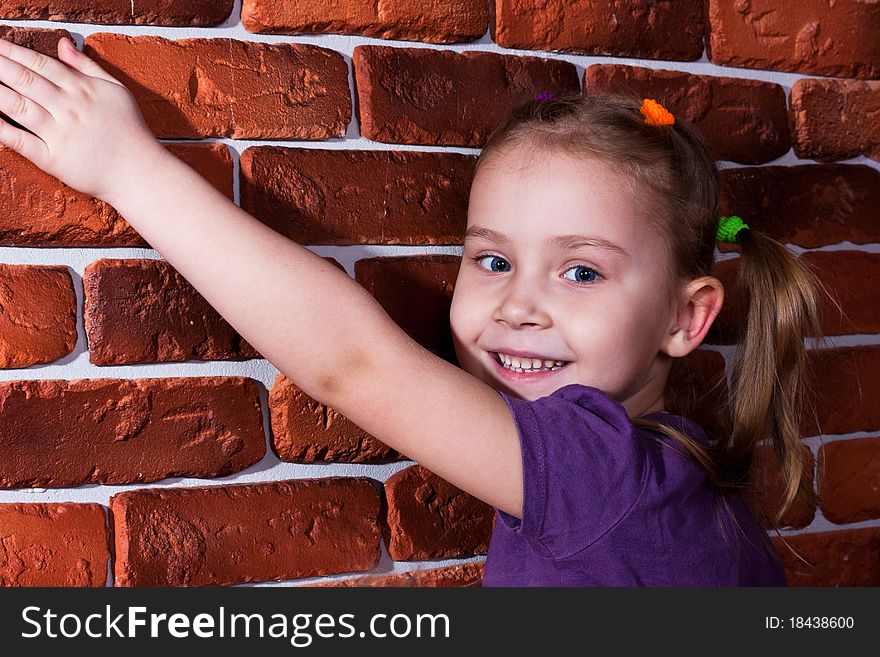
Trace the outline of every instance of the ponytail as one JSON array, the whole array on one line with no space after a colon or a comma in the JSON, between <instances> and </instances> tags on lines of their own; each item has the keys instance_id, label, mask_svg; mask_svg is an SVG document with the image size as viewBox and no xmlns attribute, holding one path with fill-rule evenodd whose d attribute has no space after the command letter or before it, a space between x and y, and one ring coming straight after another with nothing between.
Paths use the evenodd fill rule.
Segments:
<instances>
[{"instance_id":1,"label":"ponytail","mask_svg":"<svg viewBox=\"0 0 880 657\"><path fill-rule=\"evenodd\" d=\"M808 458L801 445L800 420L813 401L815 388L812 378L808 376L807 352L804 345L804 337L815 337L821 344L821 294L827 291L809 267L785 246L755 230L743 230L738 236L741 249L740 268L737 280L737 292L747 307L743 317L733 365L730 395L731 447L735 452L753 454L758 442L769 438L778 461L782 482L782 501L770 523L760 507L753 510L765 526L779 526L785 513L797 502L813 507L821 501L813 488ZM761 473L753 473L756 487L766 490L769 485L766 463Z\"/></svg>"}]
</instances>

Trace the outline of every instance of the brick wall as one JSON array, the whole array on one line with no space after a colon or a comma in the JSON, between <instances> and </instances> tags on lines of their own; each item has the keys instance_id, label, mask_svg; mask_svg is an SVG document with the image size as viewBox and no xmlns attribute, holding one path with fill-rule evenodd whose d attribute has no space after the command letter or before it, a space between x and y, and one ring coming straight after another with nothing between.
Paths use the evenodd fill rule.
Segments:
<instances>
[{"instance_id":1,"label":"brick wall","mask_svg":"<svg viewBox=\"0 0 880 657\"><path fill-rule=\"evenodd\" d=\"M309 0L191 0L22 3L0 0L0 36L54 56L56 39L65 34L132 90L151 129L167 148L258 219L334 261L368 289L417 341L453 361L447 320L474 161L489 131L511 106L544 90L631 88L654 97L699 128L723 168L722 214L739 214L816 266L839 300L841 312L828 304L824 328L835 347L810 352L820 386L815 415L802 421L803 446L812 454L822 508L793 508L774 539L793 585L880 585L880 282L880 81L880 8L876 3L764 0L657 3L515 0L388 1L377 16L370 1L327 3ZM0 585L188 585L286 581L309 585L477 586L493 518L488 507L422 469L298 389L255 351L108 205L66 187L10 151L0 148L0 536ZM733 298L703 346L688 359L689 371L673 384L683 390L730 366ZM723 247L718 275L729 284L737 268L736 247ZM809 575L786 550L785 541L818 566ZM759 501L772 511L780 492L770 487ZM693 417L711 425L705 401Z\"/></svg>"}]
</instances>

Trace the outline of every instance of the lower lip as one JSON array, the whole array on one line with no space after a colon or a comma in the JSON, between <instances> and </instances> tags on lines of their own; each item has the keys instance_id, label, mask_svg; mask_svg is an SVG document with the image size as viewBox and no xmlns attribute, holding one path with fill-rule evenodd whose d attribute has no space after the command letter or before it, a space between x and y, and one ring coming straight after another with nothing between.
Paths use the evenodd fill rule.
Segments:
<instances>
[{"instance_id":1,"label":"lower lip","mask_svg":"<svg viewBox=\"0 0 880 657\"><path fill-rule=\"evenodd\" d=\"M494 354L490 353L489 356L495 368L505 380L516 382L537 382L545 380L559 374L565 370L570 366L570 362L564 366L558 369L541 371L542 372L517 372L502 366Z\"/></svg>"}]
</instances>

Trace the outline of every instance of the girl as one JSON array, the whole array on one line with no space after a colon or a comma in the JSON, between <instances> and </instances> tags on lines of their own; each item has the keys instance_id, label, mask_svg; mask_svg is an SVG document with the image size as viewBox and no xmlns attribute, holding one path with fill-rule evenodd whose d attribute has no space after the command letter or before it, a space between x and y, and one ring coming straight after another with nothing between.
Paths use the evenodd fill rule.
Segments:
<instances>
[{"instance_id":1,"label":"girl","mask_svg":"<svg viewBox=\"0 0 880 657\"><path fill-rule=\"evenodd\" d=\"M756 442L771 435L785 478L784 512L796 499L813 497L797 432L807 333L818 336L818 281L785 247L731 219L718 228L718 171L697 135L656 103L613 96L551 98L526 102L493 133L481 155L470 195L467 235L449 318L461 369L421 348L392 321L367 291L339 269L245 213L160 145L145 124L129 91L65 39L58 44L60 62L0 39L0 110L31 132L0 122L0 142L67 184L109 203L263 355L308 394L342 413L368 432L498 510L483 585L583 586L588 585L785 585L784 574L765 532L734 492L746 485ZM696 423L677 415L666 385L673 365L699 346L722 306L725 290L712 274L716 236L740 243L748 319L733 377L729 432L712 441Z\"/></svg>"}]
</instances>

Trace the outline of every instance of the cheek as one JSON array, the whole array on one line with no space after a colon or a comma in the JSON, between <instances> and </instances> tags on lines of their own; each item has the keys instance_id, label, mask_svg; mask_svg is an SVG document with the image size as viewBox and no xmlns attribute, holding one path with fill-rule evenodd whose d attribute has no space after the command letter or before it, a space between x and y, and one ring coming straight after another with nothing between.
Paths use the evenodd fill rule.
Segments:
<instances>
[{"instance_id":1,"label":"cheek","mask_svg":"<svg viewBox=\"0 0 880 657\"><path fill-rule=\"evenodd\" d=\"M472 332L473 319L472 314L465 300L467 295L460 294L457 287L452 300L449 313L450 327L453 338L457 341L467 340Z\"/></svg>"},{"instance_id":2,"label":"cheek","mask_svg":"<svg viewBox=\"0 0 880 657\"><path fill-rule=\"evenodd\" d=\"M591 345L613 350L638 340L646 334L647 322L651 321L644 310L620 303L620 299L607 301L603 299L594 304L588 309L575 304L564 309L564 317L573 319L565 321L565 330L576 344Z\"/></svg>"},{"instance_id":3,"label":"cheek","mask_svg":"<svg viewBox=\"0 0 880 657\"><path fill-rule=\"evenodd\" d=\"M453 293L450 309L450 323L454 322L460 325L466 325L472 323L479 318L481 308L485 308L485 304L480 302L478 290L469 285L466 277L460 276Z\"/></svg>"}]
</instances>

